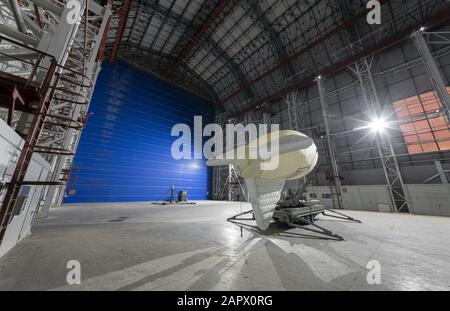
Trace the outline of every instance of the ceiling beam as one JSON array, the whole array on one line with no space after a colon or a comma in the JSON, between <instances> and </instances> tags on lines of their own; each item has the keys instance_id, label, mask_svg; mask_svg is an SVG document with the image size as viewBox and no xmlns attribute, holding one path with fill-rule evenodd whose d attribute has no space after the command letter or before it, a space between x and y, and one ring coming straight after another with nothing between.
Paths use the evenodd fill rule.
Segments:
<instances>
[{"instance_id":1,"label":"ceiling beam","mask_svg":"<svg viewBox=\"0 0 450 311\"><path fill-rule=\"evenodd\" d=\"M8 0L7 2L16 22L17 27L18 31L22 32L23 33L27 33L27 28L24 21L21 10L16 0Z\"/></svg>"},{"instance_id":2,"label":"ceiling beam","mask_svg":"<svg viewBox=\"0 0 450 311\"><path fill-rule=\"evenodd\" d=\"M139 46L130 46L130 52L124 55L123 59L128 62L137 66L146 71L171 84L181 87L189 92L205 99L212 103L216 103L218 99L217 95L213 89L196 73L185 66L179 67L190 77L184 81L170 81L159 72L164 72L160 68L166 66L167 61L175 61L168 55L161 54L160 51L145 51L141 53L140 52ZM165 61L161 62L157 59L150 62L148 57L145 56L149 54L157 55L161 59L165 59Z\"/></svg>"},{"instance_id":3,"label":"ceiling beam","mask_svg":"<svg viewBox=\"0 0 450 311\"><path fill-rule=\"evenodd\" d=\"M123 36L128 19L129 14L131 8L132 0L124 0L124 3L122 8L120 12L120 18L118 28L116 34L115 41L112 49L111 58L111 63L113 63L117 60Z\"/></svg>"},{"instance_id":4,"label":"ceiling beam","mask_svg":"<svg viewBox=\"0 0 450 311\"><path fill-rule=\"evenodd\" d=\"M233 0L221 0L214 10L200 28L200 29L191 41L185 46L176 60L169 70L167 75L169 79L173 77L174 72L177 68L192 51L208 30L225 9Z\"/></svg>"},{"instance_id":5,"label":"ceiling beam","mask_svg":"<svg viewBox=\"0 0 450 311\"><path fill-rule=\"evenodd\" d=\"M422 27L429 28L450 20L450 8L442 11L436 14L425 21L417 23L398 33L394 36L384 40L372 47L364 50L341 61L333 64L323 70L316 75L305 79L297 83L291 85L265 98L254 103L249 107L234 114L235 118L241 116L248 112L260 109L263 103L267 103L270 105L279 100L289 93L307 88L315 85L315 81L317 75L327 76L334 74L346 68L357 61L364 58L381 52L405 40L409 39L410 34Z\"/></svg>"},{"instance_id":6,"label":"ceiling beam","mask_svg":"<svg viewBox=\"0 0 450 311\"><path fill-rule=\"evenodd\" d=\"M342 31L346 30L354 25L358 23L361 18L365 18L370 9L365 9L365 10L349 19L345 21L329 32L322 36L317 39L298 51L286 57L280 62L262 74L248 82L248 83L229 95L220 102L221 105L223 105L232 98L240 94L248 88L282 68L306 53ZM389 0L381 0L382 4Z\"/></svg>"},{"instance_id":7,"label":"ceiling beam","mask_svg":"<svg viewBox=\"0 0 450 311\"><path fill-rule=\"evenodd\" d=\"M153 14L152 17L154 16L160 19L167 17L166 21L174 29L180 25L186 29L186 36L189 38L194 38L196 34L191 27L191 21L180 15L157 3L151 4L144 4L140 6L140 10ZM203 40L205 50L211 51L211 52L216 58L221 60L230 70L236 78L240 85L244 85L248 82L246 76L241 67L222 49L218 43L214 41L212 37L206 36ZM130 44L129 52L137 53L132 50L141 45L142 40L147 30L142 34L141 43L135 42L135 46ZM247 95L254 100L254 95L251 89L247 89ZM146 53L144 57L149 58L155 51L149 48L150 53ZM174 64L177 62L177 59L168 59ZM213 87L208 84L209 88ZM175 78L175 74L171 78ZM219 97L215 96L216 100ZM203 80L206 84L208 82Z\"/></svg>"},{"instance_id":8,"label":"ceiling beam","mask_svg":"<svg viewBox=\"0 0 450 311\"><path fill-rule=\"evenodd\" d=\"M260 24L261 28L265 31L268 37L268 40L276 57L276 61L280 62L287 57L286 53L285 48L282 43L279 33L275 30L273 26L265 15L266 14L262 11L258 0L245 0L240 2L241 6L246 10L250 12L255 21ZM284 66L283 72L285 79L287 79L295 74L294 70L289 66Z\"/></svg>"}]
</instances>

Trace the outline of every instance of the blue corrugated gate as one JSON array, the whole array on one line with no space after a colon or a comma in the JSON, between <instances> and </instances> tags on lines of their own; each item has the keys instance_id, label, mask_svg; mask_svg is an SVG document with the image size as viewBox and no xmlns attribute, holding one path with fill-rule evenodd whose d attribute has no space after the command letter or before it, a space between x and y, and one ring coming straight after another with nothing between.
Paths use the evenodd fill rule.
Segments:
<instances>
[{"instance_id":1,"label":"blue corrugated gate","mask_svg":"<svg viewBox=\"0 0 450 311\"><path fill-rule=\"evenodd\" d=\"M65 203L87 202L153 201L167 199L170 187L174 185L177 191L184 190L188 191L190 200L206 199L209 186L208 169L203 160L174 160L171 155L171 147L176 138L171 136L171 128L178 123L188 124L193 129L194 115L203 115L205 124L211 120L213 113L211 106L208 102L192 95L140 71L125 63L121 62L114 65L105 64L99 77L90 108L91 115L87 126L83 133L74 163L71 181Z\"/></svg>"}]
</instances>

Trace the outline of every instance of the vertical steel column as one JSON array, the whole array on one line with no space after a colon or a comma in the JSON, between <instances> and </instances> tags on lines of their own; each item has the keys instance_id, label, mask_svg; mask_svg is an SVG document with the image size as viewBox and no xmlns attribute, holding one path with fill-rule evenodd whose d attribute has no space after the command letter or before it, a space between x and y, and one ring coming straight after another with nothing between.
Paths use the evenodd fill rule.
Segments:
<instances>
[{"instance_id":1,"label":"vertical steel column","mask_svg":"<svg viewBox=\"0 0 450 311\"><path fill-rule=\"evenodd\" d=\"M293 130L298 130L298 124L296 116L297 115L296 106L294 102L286 99L287 106L288 110L288 114L289 128Z\"/></svg>"},{"instance_id":2,"label":"vertical steel column","mask_svg":"<svg viewBox=\"0 0 450 311\"><path fill-rule=\"evenodd\" d=\"M213 191L214 199L221 200L229 200L228 192L229 194L228 183L230 174L228 166L218 166L213 168L213 173L214 177L213 184ZM216 115L216 123L221 126L222 129L224 129L228 121L228 115L225 111L225 113L219 114Z\"/></svg>"},{"instance_id":3,"label":"vertical steel column","mask_svg":"<svg viewBox=\"0 0 450 311\"><path fill-rule=\"evenodd\" d=\"M323 78L319 76L316 80L318 88L322 113L326 134L328 154L331 165L332 171L333 176L332 176L335 189L336 193L332 200L335 202L335 207L339 209L343 209L342 192L338 168L334 151L328 120L328 112L326 98L326 94L323 83Z\"/></svg>"},{"instance_id":4,"label":"vertical steel column","mask_svg":"<svg viewBox=\"0 0 450 311\"><path fill-rule=\"evenodd\" d=\"M27 29L25 23L20 9L16 0L9 0L7 1L9 5L13 15L16 22L17 27L19 31L26 34L27 33Z\"/></svg>"},{"instance_id":5,"label":"vertical steel column","mask_svg":"<svg viewBox=\"0 0 450 311\"><path fill-rule=\"evenodd\" d=\"M390 138L389 133L377 132L376 137L377 148L388 188L392 207L396 213L404 211L409 212L412 205L411 201L403 180L393 146ZM363 59L355 64L355 68L350 68L357 77L359 81L362 94L366 108L366 116L371 122L370 118L383 118L382 113L382 109L372 74L371 69L372 64L367 59Z\"/></svg>"},{"instance_id":6,"label":"vertical steel column","mask_svg":"<svg viewBox=\"0 0 450 311\"><path fill-rule=\"evenodd\" d=\"M301 131L305 129L306 125L304 116L305 114L304 110L304 106L299 97L299 93L294 91L286 96L284 99L287 105L288 116L289 124L289 129L297 131ZM300 193L305 192L308 184L312 182L313 178L313 174L308 175L310 176L306 176L298 180L297 189L301 190Z\"/></svg>"},{"instance_id":7,"label":"vertical steel column","mask_svg":"<svg viewBox=\"0 0 450 311\"><path fill-rule=\"evenodd\" d=\"M228 166L216 166L218 167L214 167L215 173L215 186L214 190L217 200L229 200L228 193L228 188L229 178L230 174Z\"/></svg>"},{"instance_id":8,"label":"vertical steel column","mask_svg":"<svg viewBox=\"0 0 450 311\"><path fill-rule=\"evenodd\" d=\"M299 94L296 92L287 95L284 99L287 105L288 109L289 127L293 130L300 131L306 127L305 122L304 116L303 105L299 98Z\"/></svg>"},{"instance_id":9,"label":"vertical steel column","mask_svg":"<svg viewBox=\"0 0 450 311\"><path fill-rule=\"evenodd\" d=\"M268 131L270 131L270 126L272 123L272 118L271 114L265 113L263 113L263 116L262 123L267 125L269 126Z\"/></svg>"},{"instance_id":10,"label":"vertical steel column","mask_svg":"<svg viewBox=\"0 0 450 311\"><path fill-rule=\"evenodd\" d=\"M233 185L231 181L233 174L233 165L228 165L228 177L227 181L228 193L227 201L233 201Z\"/></svg>"},{"instance_id":11,"label":"vertical steel column","mask_svg":"<svg viewBox=\"0 0 450 311\"><path fill-rule=\"evenodd\" d=\"M227 200L229 201L233 201L234 197L233 196L233 186L234 188L233 179L233 172L234 168L233 165L228 165L228 177L227 182L228 192L228 196Z\"/></svg>"},{"instance_id":12,"label":"vertical steel column","mask_svg":"<svg viewBox=\"0 0 450 311\"><path fill-rule=\"evenodd\" d=\"M218 166L213 168L213 174L214 178L213 183L213 191L215 198L213 199L222 200L233 201L237 198L238 190L239 189L245 199L248 201L248 196L245 191L244 187L233 165L226 165L222 166ZM216 116L216 123L220 125L224 130L227 123L231 123L228 113L223 113ZM227 150L225 145L223 150Z\"/></svg>"},{"instance_id":13,"label":"vertical steel column","mask_svg":"<svg viewBox=\"0 0 450 311\"><path fill-rule=\"evenodd\" d=\"M125 0L120 12L120 19L118 29L117 28L116 36L111 54L111 58L110 59L111 63L113 63L117 60L123 36L125 30L129 15L132 3L132 0Z\"/></svg>"},{"instance_id":14,"label":"vertical steel column","mask_svg":"<svg viewBox=\"0 0 450 311\"><path fill-rule=\"evenodd\" d=\"M450 97L448 93L446 84L436 62L431 53L428 45L424 35L433 35L433 33L426 33L421 30L413 33L411 37L420 55L425 66L432 84L445 111L446 116L450 121ZM443 43L450 44L450 40L444 36L450 34L450 33L434 33L438 35L439 41L438 43L443 44Z\"/></svg>"},{"instance_id":15,"label":"vertical steel column","mask_svg":"<svg viewBox=\"0 0 450 311\"><path fill-rule=\"evenodd\" d=\"M228 195L229 197L228 201L233 201L237 199L238 197L239 191L247 202L249 201L248 195L247 195L239 177L233 165L230 165L229 168L229 191ZM238 201L239 201L243 200L240 197Z\"/></svg>"},{"instance_id":16,"label":"vertical steel column","mask_svg":"<svg viewBox=\"0 0 450 311\"><path fill-rule=\"evenodd\" d=\"M444 169L442 165L441 161L434 161L434 163L438 173L440 174L439 176L442 184L447 184L449 183Z\"/></svg>"}]
</instances>

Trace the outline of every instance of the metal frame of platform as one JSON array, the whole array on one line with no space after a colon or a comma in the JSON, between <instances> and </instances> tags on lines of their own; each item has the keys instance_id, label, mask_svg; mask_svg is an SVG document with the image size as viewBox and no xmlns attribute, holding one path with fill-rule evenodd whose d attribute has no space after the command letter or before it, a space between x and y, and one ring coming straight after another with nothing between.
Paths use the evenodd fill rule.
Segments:
<instances>
[{"instance_id":1,"label":"metal frame of platform","mask_svg":"<svg viewBox=\"0 0 450 311\"><path fill-rule=\"evenodd\" d=\"M317 204L312 205L292 208L277 208L274 213L273 219L290 227L309 230L305 227L309 225L315 227L318 231L314 230L314 232L325 236L330 239L340 241L346 240L343 237L315 223L317 215L321 214L325 216L344 220L357 223L362 223L361 221L340 212L325 208L323 205ZM241 224L240 221L251 221L255 220L252 209L233 216L227 219L229 222ZM251 214L252 218L242 218L240 217Z\"/></svg>"}]
</instances>

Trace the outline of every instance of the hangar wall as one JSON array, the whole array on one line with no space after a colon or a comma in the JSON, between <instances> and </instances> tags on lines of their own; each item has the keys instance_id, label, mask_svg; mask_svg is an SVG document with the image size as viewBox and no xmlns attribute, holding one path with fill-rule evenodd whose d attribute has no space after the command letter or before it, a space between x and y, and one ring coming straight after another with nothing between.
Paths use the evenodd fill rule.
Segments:
<instances>
[{"instance_id":1,"label":"hangar wall","mask_svg":"<svg viewBox=\"0 0 450 311\"><path fill-rule=\"evenodd\" d=\"M450 201L450 184L410 184L406 186L411 198L410 212L415 215L450 216L450 210L448 202ZM351 210L357 210L379 212L392 212L392 207L389 198L389 193L386 185L343 185L343 201L344 209ZM331 188L328 186L319 186L317 187L311 187L307 188L308 198L320 200L326 208L333 208L333 201L331 195Z\"/></svg>"},{"instance_id":2,"label":"hangar wall","mask_svg":"<svg viewBox=\"0 0 450 311\"><path fill-rule=\"evenodd\" d=\"M95 202L152 201L168 199L170 187L175 185L176 191L187 190L189 200L206 199L209 187L208 170L203 160L174 160L171 155L171 147L176 138L171 136L172 127L179 123L187 124L193 129L194 115L202 115L205 123L213 119L213 107L205 100L192 95L131 66L124 62L119 62L114 65L105 64L99 77L91 104L89 120L81 138L64 203Z\"/></svg>"}]
</instances>

